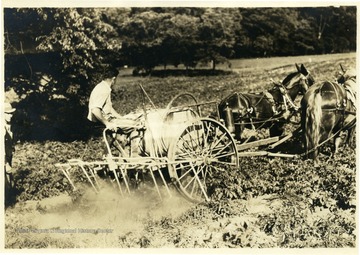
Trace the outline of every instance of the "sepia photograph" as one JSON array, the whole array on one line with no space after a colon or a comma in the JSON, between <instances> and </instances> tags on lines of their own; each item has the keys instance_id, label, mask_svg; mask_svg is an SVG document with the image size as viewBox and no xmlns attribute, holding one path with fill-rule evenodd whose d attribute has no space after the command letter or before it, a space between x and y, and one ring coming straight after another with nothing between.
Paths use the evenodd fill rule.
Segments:
<instances>
[{"instance_id":1,"label":"sepia photograph","mask_svg":"<svg viewBox=\"0 0 360 255\"><path fill-rule=\"evenodd\" d=\"M83 4L20 4L6 0L2 4L2 32L3 124L5 128L3 144L4 172L3 184L2 252L21 252L32 250L65 252L86 249L107 249L129 253L169 252L267 254L292 253L311 254L315 252L357 254L357 230L356 118L358 3L287 4L289 5L213 2L164 2L123 4L114 1Z\"/></svg>"}]
</instances>

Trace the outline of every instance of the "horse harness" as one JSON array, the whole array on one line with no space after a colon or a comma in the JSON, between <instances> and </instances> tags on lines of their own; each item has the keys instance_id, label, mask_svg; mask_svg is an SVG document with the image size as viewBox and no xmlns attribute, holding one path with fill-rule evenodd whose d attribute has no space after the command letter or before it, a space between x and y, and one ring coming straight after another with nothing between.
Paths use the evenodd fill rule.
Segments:
<instances>
[{"instance_id":1,"label":"horse harness","mask_svg":"<svg viewBox=\"0 0 360 255\"><path fill-rule=\"evenodd\" d=\"M295 104L286 91L288 89L281 83L277 83L273 81L274 85L279 89L282 99L281 103L276 101L273 96L268 89L260 94L262 95L259 99L256 104L252 105L249 99L244 94L240 93L236 93L238 97L238 105L241 105L240 99L244 100L245 108L245 113L243 114L238 109L239 119L245 117L249 117L249 123L241 123L244 124L250 124L254 130L255 129L254 124L260 124L260 123L264 124L270 121L274 121L282 119L284 117L280 114L287 112L291 109L296 112L299 108ZM264 120L260 118L260 121L254 121L255 118L251 115L255 112L256 107L263 99L267 100L271 105L273 113L273 116L269 118Z\"/></svg>"},{"instance_id":2,"label":"horse harness","mask_svg":"<svg viewBox=\"0 0 360 255\"><path fill-rule=\"evenodd\" d=\"M345 129L352 128L356 123L356 118L355 118L349 123L345 125L345 120L346 116L351 115L356 115L356 109L355 98L356 98L352 90L347 86L341 86L341 85L337 83L337 84L340 89L344 89L344 98L341 99L334 83L330 82L328 83L333 87L336 97L336 107L334 108L322 108L323 111L332 112L340 112L341 114L341 122L342 127L334 134L337 134L341 132ZM350 102L352 107L353 111L347 110L348 102ZM322 85L319 89L320 94L321 92ZM354 96L354 99L350 99L351 96ZM335 135L331 136L334 137ZM325 140L328 141L329 139Z\"/></svg>"},{"instance_id":3,"label":"horse harness","mask_svg":"<svg viewBox=\"0 0 360 255\"><path fill-rule=\"evenodd\" d=\"M343 115L348 114L356 114L356 97L354 93L349 86L343 86L339 85L341 84L335 84L331 82L327 82L333 87L334 92L336 96L336 107L334 108L324 108L321 110L326 111L338 111L343 113ZM341 99L338 90L336 89L336 85L337 85L340 89L344 89L345 94L344 92L345 97ZM347 110L348 102L352 103L351 104L352 111ZM318 89L321 94L321 90L322 86Z\"/></svg>"},{"instance_id":4,"label":"horse harness","mask_svg":"<svg viewBox=\"0 0 360 255\"><path fill-rule=\"evenodd\" d=\"M295 111L299 110L298 109L298 108L293 101L289 96L286 90L288 89L283 85L284 84L274 82L274 84L279 91L281 95L282 99L280 102L276 102L274 98L273 94L271 94L269 90L267 90L261 93L262 95L255 105L249 107L253 108L247 112L252 113L258 104L264 99L266 99L271 105L273 113L273 117L289 110L289 108L294 110ZM250 105L249 101L248 104Z\"/></svg>"}]
</instances>

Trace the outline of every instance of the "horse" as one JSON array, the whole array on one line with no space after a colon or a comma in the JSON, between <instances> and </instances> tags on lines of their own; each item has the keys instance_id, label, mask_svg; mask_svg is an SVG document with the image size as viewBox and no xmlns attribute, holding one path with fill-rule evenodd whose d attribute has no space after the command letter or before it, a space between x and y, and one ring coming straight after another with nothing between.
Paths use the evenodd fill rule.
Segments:
<instances>
[{"instance_id":1,"label":"horse","mask_svg":"<svg viewBox=\"0 0 360 255\"><path fill-rule=\"evenodd\" d=\"M309 158L315 160L315 163L318 164L318 151L320 146L335 137L334 144L334 156L337 152L344 132L348 132L347 139L347 143L350 143L355 129L356 115L356 105L355 101L356 95L356 72L346 72L338 78L336 82L326 81L313 85L305 94L301 102L301 127L303 131L303 140L305 155Z\"/></svg>"},{"instance_id":2,"label":"horse","mask_svg":"<svg viewBox=\"0 0 360 255\"><path fill-rule=\"evenodd\" d=\"M269 90L259 93L240 93L236 92L231 94L218 103L218 111L221 119L225 121L225 124L229 130L235 137L236 140L241 140L241 135L245 127L246 128L269 128L270 136L274 136L281 135L284 130L284 125L291 116L291 111L297 111L298 107L293 102L298 94L304 94L306 91L315 81L313 77L302 63L300 67L296 64L297 71L289 74L281 83L274 83L274 86Z\"/></svg>"}]
</instances>

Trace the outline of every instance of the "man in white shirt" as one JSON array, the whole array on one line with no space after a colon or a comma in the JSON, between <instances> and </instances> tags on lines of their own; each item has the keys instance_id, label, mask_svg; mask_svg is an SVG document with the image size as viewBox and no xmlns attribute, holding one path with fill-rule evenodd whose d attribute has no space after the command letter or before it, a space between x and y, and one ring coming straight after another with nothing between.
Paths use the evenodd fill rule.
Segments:
<instances>
[{"instance_id":1,"label":"man in white shirt","mask_svg":"<svg viewBox=\"0 0 360 255\"><path fill-rule=\"evenodd\" d=\"M107 128L117 133L124 134L131 139L131 150L132 154L138 154L139 138L139 133L137 130L143 128L138 121L131 119L125 118L115 111L112 105L111 96L112 87L115 83L117 77L119 73L119 71L115 69L111 69L106 72L104 78L105 79L95 86L90 95L88 107L89 111L87 118L93 122L100 122L104 124ZM118 136L117 138L119 141L123 141L122 137Z\"/></svg>"}]
</instances>

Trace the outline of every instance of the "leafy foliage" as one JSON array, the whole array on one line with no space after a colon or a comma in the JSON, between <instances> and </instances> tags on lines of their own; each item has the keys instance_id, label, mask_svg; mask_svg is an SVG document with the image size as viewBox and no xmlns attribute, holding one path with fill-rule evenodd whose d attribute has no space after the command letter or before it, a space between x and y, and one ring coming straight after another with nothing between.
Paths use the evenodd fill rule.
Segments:
<instances>
[{"instance_id":1,"label":"leafy foliage","mask_svg":"<svg viewBox=\"0 0 360 255\"><path fill-rule=\"evenodd\" d=\"M176 66L181 63L188 67L194 67L200 60L207 61L221 61L223 57L230 57L234 41L235 32L240 28L240 12L236 9L207 8L188 13L176 8L151 8L142 10L135 9L133 13L126 22L120 24L119 33L122 37L124 41L124 49L128 58L133 65L140 65L148 68L152 68L160 64L166 65L171 64Z\"/></svg>"},{"instance_id":2,"label":"leafy foliage","mask_svg":"<svg viewBox=\"0 0 360 255\"><path fill-rule=\"evenodd\" d=\"M354 170L355 168L355 163L351 157L344 155L343 160L330 160L323 163L320 167L315 168L311 161L302 162L302 159L271 159L255 158L258 160L243 158L239 169L230 168L221 170L212 175L208 185L214 199L244 199L257 196L276 193L282 195L297 198L301 196L302 201L307 204L308 208L312 210L316 207L328 208L331 210L336 210L336 208L349 209L355 205L355 187L351 184L355 183L356 174Z\"/></svg>"},{"instance_id":3,"label":"leafy foliage","mask_svg":"<svg viewBox=\"0 0 360 255\"><path fill-rule=\"evenodd\" d=\"M70 184L59 168L55 166L58 163L64 163L67 159L80 158L84 160L98 160L102 157L103 148L101 142L97 139L90 139L87 143L81 142L64 143L64 144L57 142L47 142L41 143L27 142L16 146L17 157L15 158L13 163L17 165L17 170L15 175L15 179L18 195L17 199L20 201L25 201L30 199L37 200L58 195L63 192L70 192L72 188L71 188ZM77 175L82 173L77 170L73 172L73 177L76 179L82 178Z\"/></svg>"},{"instance_id":4,"label":"leafy foliage","mask_svg":"<svg viewBox=\"0 0 360 255\"><path fill-rule=\"evenodd\" d=\"M31 90L29 87L25 92L30 93L33 91L51 94L65 95L70 94L68 90L73 85L79 84L82 85L81 89L86 89L90 83L100 79L95 74L103 71L102 65L108 63L106 56L111 52L116 52L121 48L121 44L115 36L117 35L112 26L102 20L105 13L105 9L67 8L41 8L37 9L6 9L5 14L5 25L7 32L7 47L16 47L18 40L22 43L22 38L18 38L17 33L25 33L29 49L22 52L14 52L16 56L21 53L28 59L28 67L32 73L26 77L24 73L19 75L30 82L32 81L37 85ZM52 54L53 59L46 59L37 64L41 64L45 67L38 66L32 63L32 57L25 55L30 51L35 51L45 55ZM31 29L26 26L29 24L22 23L24 27L14 26L13 19L20 20L29 16L29 20ZM7 62L6 70L10 72L16 69L13 65L11 57ZM8 84L18 77L10 74L6 74ZM41 76L47 76L45 82L41 82ZM41 71L40 76L35 76L34 73ZM36 89L42 84L42 90ZM37 28L36 24L40 24ZM35 66L36 70L32 70ZM82 95L82 93L76 93Z\"/></svg>"}]
</instances>

